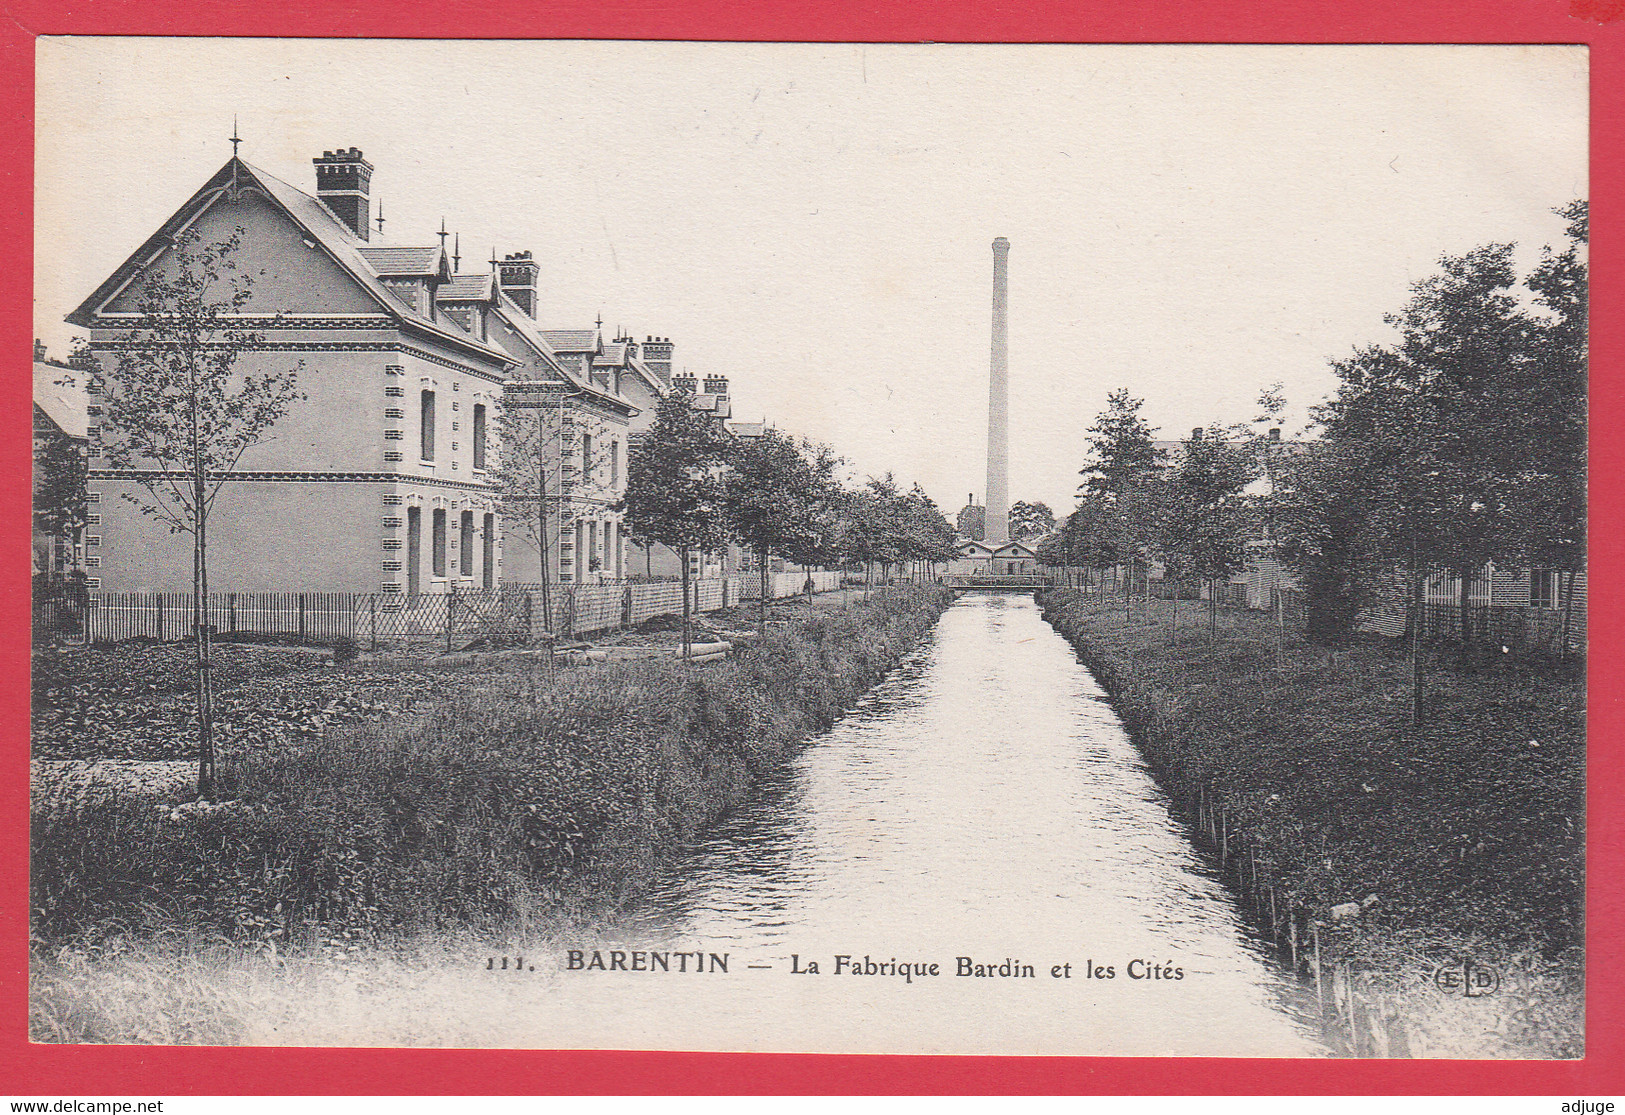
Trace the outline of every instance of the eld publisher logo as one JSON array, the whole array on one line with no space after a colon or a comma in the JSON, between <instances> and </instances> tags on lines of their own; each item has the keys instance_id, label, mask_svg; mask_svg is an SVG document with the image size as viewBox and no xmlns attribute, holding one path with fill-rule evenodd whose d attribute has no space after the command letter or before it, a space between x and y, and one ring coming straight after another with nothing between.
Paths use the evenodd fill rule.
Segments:
<instances>
[{"instance_id":1,"label":"eld publisher logo","mask_svg":"<svg viewBox=\"0 0 1625 1115\"><path fill-rule=\"evenodd\" d=\"M1483 997L1495 994L1499 988L1500 978L1496 969L1474 963L1470 958L1458 964L1441 966L1434 972L1434 981L1439 990L1448 995L1460 995L1468 998Z\"/></svg>"}]
</instances>

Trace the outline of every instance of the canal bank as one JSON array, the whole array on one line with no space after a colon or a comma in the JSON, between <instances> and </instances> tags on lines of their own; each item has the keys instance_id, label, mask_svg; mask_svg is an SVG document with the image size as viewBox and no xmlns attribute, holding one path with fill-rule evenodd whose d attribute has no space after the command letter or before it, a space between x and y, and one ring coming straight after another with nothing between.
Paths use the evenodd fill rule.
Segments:
<instances>
[{"instance_id":1,"label":"canal bank","mask_svg":"<svg viewBox=\"0 0 1625 1115\"><path fill-rule=\"evenodd\" d=\"M1108 692L1160 782L1284 963L1311 986L1344 1051L1381 1056L1574 1057L1583 1053L1584 684L1569 666L1505 661L1470 669L1443 657L1432 663L1421 725L1411 725L1406 663L1376 644L1331 652L1288 638L1281 661L1268 616L1229 611L1211 632L1187 603L1181 629L1165 600L1127 616L1114 601L1103 606L1064 588L1039 595L1049 622L1068 639Z\"/></svg>"},{"instance_id":2,"label":"canal bank","mask_svg":"<svg viewBox=\"0 0 1625 1115\"><path fill-rule=\"evenodd\" d=\"M407 1044L850 1052L1234 1056L1313 1056L1328 1053L1313 1019L1313 993L1274 965L1228 890L1196 849L1099 685L1027 598L972 594L957 600L879 683L755 784L755 792L664 860L637 901L568 927L523 921L426 933L391 946L372 941L315 949L203 949L183 956L54 950L36 968L37 1036L75 1034L97 1041L174 1021L170 1040L352 1045Z\"/></svg>"},{"instance_id":3,"label":"canal bank","mask_svg":"<svg viewBox=\"0 0 1625 1115\"><path fill-rule=\"evenodd\" d=\"M33 813L31 890L37 1004L84 987L54 960L142 953L152 942L229 941L258 955L286 957L292 949L372 948L391 940L454 932L543 933L599 918L642 891L665 860L742 802L815 733L828 727L928 632L949 599L936 587L905 587L794 619L754 640L729 661L697 666L670 660L551 670L529 661L460 668L460 685L422 714L335 731L296 745L237 751L222 758L219 804L159 809L146 797L107 795L65 811L43 805ZM46 1040L134 1040L130 1033L96 1030L46 1026Z\"/></svg>"}]
</instances>

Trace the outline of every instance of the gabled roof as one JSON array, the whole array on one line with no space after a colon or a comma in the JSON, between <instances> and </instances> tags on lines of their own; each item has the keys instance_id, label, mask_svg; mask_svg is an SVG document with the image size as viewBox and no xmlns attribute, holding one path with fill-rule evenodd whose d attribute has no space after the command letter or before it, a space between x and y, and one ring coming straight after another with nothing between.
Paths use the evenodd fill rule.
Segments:
<instances>
[{"instance_id":1,"label":"gabled roof","mask_svg":"<svg viewBox=\"0 0 1625 1115\"><path fill-rule=\"evenodd\" d=\"M1027 557L1036 557L1036 551L1026 543L1018 540L1011 540L1000 544L992 549L993 556L998 556L1018 552Z\"/></svg>"},{"instance_id":2,"label":"gabled roof","mask_svg":"<svg viewBox=\"0 0 1625 1115\"><path fill-rule=\"evenodd\" d=\"M405 327L452 343L494 361L509 362L505 354L472 336L453 322L432 321L406 305L387 289L362 250L377 251L390 247L363 242L319 200L234 156L65 320L87 328L95 323L100 308L128 286L142 266L161 255L199 215L233 188L255 190L267 198L356 281L387 315ZM441 251L437 248L409 251Z\"/></svg>"},{"instance_id":3,"label":"gabled roof","mask_svg":"<svg viewBox=\"0 0 1625 1115\"><path fill-rule=\"evenodd\" d=\"M541 333L555 353L596 353L600 351L599 335L597 330L545 330Z\"/></svg>"},{"instance_id":4,"label":"gabled roof","mask_svg":"<svg viewBox=\"0 0 1625 1115\"><path fill-rule=\"evenodd\" d=\"M441 285L436 293L437 302L488 302L494 299L494 276L488 272L465 275L458 275Z\"/></svg>"},{"instance_id":5,"label":"gabled roof","mask_svg":"<svg viewBox=\"0 0 1625 1115\"><path fill-rule=\"evenodd\" d=\"M367 246L356 249L378 275L394 277L419 276L436 276L446 265L444 250L440 247L377 247Z\"/></svg>"},{"instance_id":6,"label":"gabled roof","mask_svg":"<svg viewBox=\"0 0 1625 1115\"><path fill-rule=\"evenodd\" d=\"M496 306L497 316L539 356L543 359L549 370L561 380L583 394L589 395L634 415L640 411L623 398L583 379L570 368L558 360L555 351L548 341L548 332L537 329L533 320L505 294L501 294Z\"/></svg>"},{"instance_id":7,"label":"gabled roof","mask_svg":"<svg viewBox=\"0 0 1625 1115\"><path fill-rule=\"evenodd\" d=\"M708 413L719 419L727 419L731 414L731 404L727 395L703 393L692 396L691 403L691 409Z\"/></svg>"},{"instance_id":8,"label":"gabled roof","mask_svg":"<svg viewBox=\"0 0 1625 1115\"><path fill-rule=\"evenodd\" d=\"M33 365L33 401L62 433L73 438L82 439L87 436L87 397L84 386L84 373L70 367L37 361ZM69 380L72 384L58 384L57 380Z\"/></svg>"},{"instance_id":9,"label":"gabled roof","mask_svg":"<svg viewBox=\"0 0 1625 1115\"><path fill-rule=\"evenodd\" d=\"M627 344L623 342L613 342L603 346L602 352L593 360L594 365L615 366L624 365L627 361Z\"/></svg>"},{"instance_id":10,"label":"gabled roof","mask_svg":"<svg viewBox=\"0 0 1625 1115\"><path fill-rule=\"evenodd\" d=\"M961 556L970 556L974 553L978 556L987 556L993 552L993 547L980 540L968 538L960 540L957 544L957 549Z\"/></svg>"},{"instance_id":11,"label":"gabled roof","mask_svg":"<svg viewBox=\"0 0 1625 1115\"><path fill-rule=\"evenodd\" d=\"M728 428L736 437L745 438L753 438L763 436L768 428L768 423L764 420L759 422L728 422Z\"/></svg>"}]
</instances>

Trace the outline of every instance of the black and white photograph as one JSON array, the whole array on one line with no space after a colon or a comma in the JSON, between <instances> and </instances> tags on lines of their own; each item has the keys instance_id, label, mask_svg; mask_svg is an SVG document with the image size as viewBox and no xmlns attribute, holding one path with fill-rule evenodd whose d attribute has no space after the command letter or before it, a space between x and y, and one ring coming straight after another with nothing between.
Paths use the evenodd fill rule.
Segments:
<instances>
[{"instance_id":1,"label":"black and white photograph","mask_svg":"<svg viewBox=\"0 0 1625 1115\"><path fill-rule=\"evenodd\" d=\"M868 44L42 36L36 43L29 1030L34 1043L1167 1057L1576 1059L1585 1055L1589 61L1586 46Z\"/></svg>"}]
</instances>

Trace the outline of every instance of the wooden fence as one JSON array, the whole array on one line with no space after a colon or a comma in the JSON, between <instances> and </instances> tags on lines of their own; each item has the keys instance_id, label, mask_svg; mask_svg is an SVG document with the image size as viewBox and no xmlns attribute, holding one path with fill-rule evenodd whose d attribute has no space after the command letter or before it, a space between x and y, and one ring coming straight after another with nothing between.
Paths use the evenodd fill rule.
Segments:
<instances>
[{"instance_id":1,"label":"wooden fence","mask_svg":"<svg viewBox=\"0 0 1625 1115\"><path fill-rule=\"evenodd\" d=\"M529 641L548 631L567 638L638 624L656 616L681 613L683 602L681 583L614 583L549 586L552 621L549 625L540 585L513 585L491 590L421 594L277 593L224 593L210 595L205 619L221 641L247 635L323 646L349 641L366 647L397 639L443 641L449 649L483 638L495 641ZM35 630L69 633L78 628L88 643L104 645L142 637L168 643L190 639L195 626L191 593L99 593L76 605L54 600L35 603ZM692 609L697 613L711 612L740 603L742 596L739 578L697 578L690 583Z\"/></svg>"}]
</instances>

